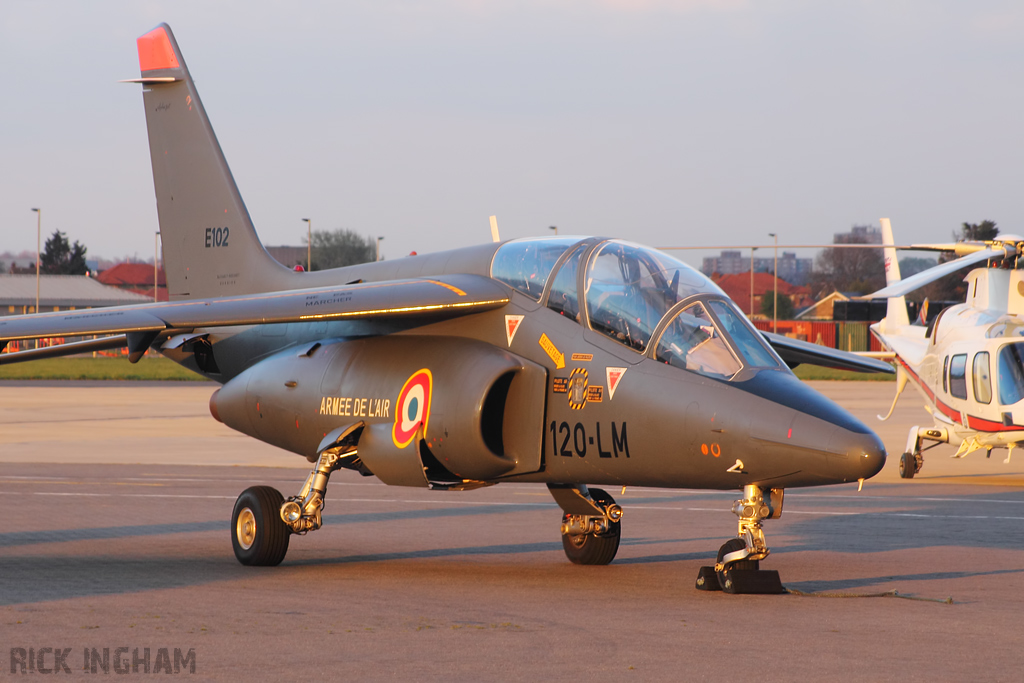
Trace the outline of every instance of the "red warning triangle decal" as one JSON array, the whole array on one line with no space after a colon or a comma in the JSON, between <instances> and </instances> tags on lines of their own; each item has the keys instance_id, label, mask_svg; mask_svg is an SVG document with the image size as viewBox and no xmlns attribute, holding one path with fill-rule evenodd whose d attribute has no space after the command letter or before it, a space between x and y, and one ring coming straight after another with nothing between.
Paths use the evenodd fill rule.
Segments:
<instances>
[{"instance_id":1,"label":"red warning triangle decal","mask_svg":"<svg viewBox=\"0 0 1024 683\"><path fill-rule=\"evenodd\" d=\"M609 399L610 401L614 396L617 386L627 369L622 367L607 367L606 371Z\"/></svg>"},{"instance_id":2,"label":"red warning triangle decal","mask_svg":"<svg viewBox=\"0 0 1024 683\"><path fill-rule=\"evenodd\" d=\"M510 347L513 339L520 324L525 316L521 315L505 315L505 323L508 346Z\"/></svg>"}]
</instances>

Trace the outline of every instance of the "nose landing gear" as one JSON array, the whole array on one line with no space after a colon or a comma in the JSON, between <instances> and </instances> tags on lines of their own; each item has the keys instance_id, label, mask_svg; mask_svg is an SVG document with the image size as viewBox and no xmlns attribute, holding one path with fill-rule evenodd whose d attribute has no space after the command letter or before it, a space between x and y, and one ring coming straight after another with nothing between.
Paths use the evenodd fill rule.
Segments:
<instances>
[{"instance_id":1,"label":"nose landing gear","mask_svg":"<svg viewBox=\"0 0 1024 683\"><path fill-rule=\"evenodd\" d=\"M735 501L732 510L739 518L738 527L738 537L727 541L719 550L715 567L701 567L696 583L697 589L708 591L722 590L728 593L762 593L775 594L784 592L777 570L759 570L759 561L767 557L770 551L766 545L761 520L778 518L782 514L783 489L763 489L755 485L746 485L743 499Z\"/></svg>"},{"instance_id":2,"label":"nose landing gear","mask_svg":"<svg viewBox=\"0 0 1024 683\"><path fill-rule=\"evenodd\" d=\"M276 566L282 562L288 550L290 534L300 535L319 529L322 524L321 512L330 475L343 467L362 470L362 464L358 457L357 442L364 424L360 422L343 429L337 430L324 439L317 462L308 476L299 494L286 499L276 489L266 486L255 486L244 491L236 501L232 517L232 543L235 556L241 564L252 566Z\"/></svg>"}]
</instances>

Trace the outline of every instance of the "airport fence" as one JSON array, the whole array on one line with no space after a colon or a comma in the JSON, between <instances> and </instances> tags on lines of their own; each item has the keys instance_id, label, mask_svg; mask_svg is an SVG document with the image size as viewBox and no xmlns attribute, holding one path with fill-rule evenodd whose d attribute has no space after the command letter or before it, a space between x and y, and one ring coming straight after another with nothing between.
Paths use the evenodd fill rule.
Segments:
<instances>
[{"instance_id":1,"label":"airport fence","mask_svg":"<svg viewBox=\"0 0 1024 683\"><path fill-rule=\"evenodd\" d=\"M860 321L851 322L780 320L778 324L778 333L788 337L806 341L831 348L847 351L883 351L880 343L870 334L869 326L873 323ZM771 332L773 328L773 320L753 320L754 324L759 330Z\"/></svg>"}]
</instances>

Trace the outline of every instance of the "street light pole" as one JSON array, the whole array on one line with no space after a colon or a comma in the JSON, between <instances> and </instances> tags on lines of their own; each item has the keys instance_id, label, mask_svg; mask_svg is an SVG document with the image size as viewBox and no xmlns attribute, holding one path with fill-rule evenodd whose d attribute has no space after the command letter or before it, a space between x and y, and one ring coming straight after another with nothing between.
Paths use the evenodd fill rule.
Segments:
<instances>
[{"instance_id":1,"label":"street light pole","mask_svg":"<svg viewBox=\"0 0 1024 683\"><path fill-rule=\"evenodd\" d=\"M301 220L307 223L307 272L312 272L311 255L311 219L303 218Z\"/></svg>"},{"instance_id":2,"label":"street light pole","mask_svg":"<svg viewBox=\"0 0 1024 683\"><path fill-rule=\"evenodd\" d=\"M159 252L159 240L161 233L158 229L155 233L154 269L154 303L158 303L158 274Z\"/></svg>"},{"instance_id":3,"label":"street light pole","mask_svg":"<svg viewBox=\"0 0 1024 683\"><path fill-rule=\"evenodd\" d=\"M553 231L556 236L558 235L558 230L557 226L549 226L549 229Z\"/></svg>"},{"instance_id":4,"label":"street light pole","mask_svg":"<svg viewBox=\"0 0 1024 683\"><path fill-rule=\"evenodd\" d=\"M36 298L35 313L39 313L40 299L40 263L41 241L41 208L32 208L31 210L37 213L37 248L36 271Z\"/></svg>"},{"instance_id":5,"label":"street light pole","mask_svg":"<svg viewBox=\"0 0 1024 683\"><path fill-rule=\"evenodd\" d=\"M755 314L754 307L754 251L756 251L757 247L751 247L750 266L750 315L751 317Z\"/></svg>"},{"instance_id":6,"label":"street light pole","mask_svg":"<svg viewBox=\"0 0 1024 683\"><path fill-rule=\"evenodd\" d=\"M380 242L385 238L382 236L378 236L376 242L376 261L380 261Z\"/></svg>"},{"instance_id":7,"label":"street light pole","mask_svg":"<svg viewBox=\"0 0 1024 683\"><path fill-rule=\"evenodd\" d=\"M778 238L776 233L769 233L769 236L773 237L775 242L774 253L774 265L773 269L774 287L773 333L777 333L778 311L777 312L778 298L778 278L777 271L778 257L777 248Z\"/></svg>"}]
</instances>

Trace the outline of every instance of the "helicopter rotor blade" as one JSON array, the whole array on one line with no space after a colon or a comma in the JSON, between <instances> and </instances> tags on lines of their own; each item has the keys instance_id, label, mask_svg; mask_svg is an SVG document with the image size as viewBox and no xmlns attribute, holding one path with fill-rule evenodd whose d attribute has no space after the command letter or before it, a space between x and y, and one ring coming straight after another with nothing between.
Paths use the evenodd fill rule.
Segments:
<instances>
[{"instance_id":1,"label":"helicopter rotor blade","mask_svg":"<svg viewBox=\"0 0 1024 683\"><path fill-rule=\"evenodd\" d=\"M934 267L909 277L875 292L859 298L865 300L903 296L947 275L971 265L993 259L999 259L1012 256L1017 252L1011 245L1006 248L989 248Z\"/></svg>"}]
</instances>

